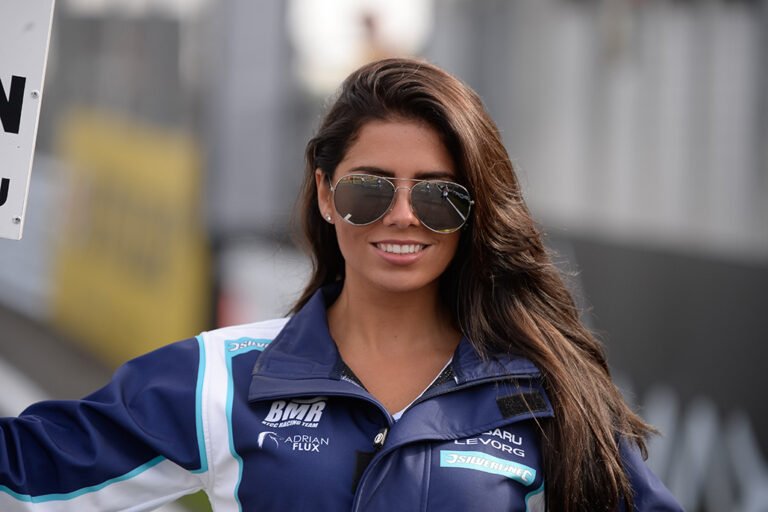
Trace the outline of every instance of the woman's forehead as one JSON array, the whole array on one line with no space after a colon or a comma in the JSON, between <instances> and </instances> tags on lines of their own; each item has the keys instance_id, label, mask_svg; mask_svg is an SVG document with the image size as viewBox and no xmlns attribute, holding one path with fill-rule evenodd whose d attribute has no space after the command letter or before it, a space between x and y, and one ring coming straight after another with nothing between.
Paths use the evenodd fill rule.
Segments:
<instances>
[{"instance_id":1,"label":"woman's forehead","mask_svg":"<svg viewBox=\"0 0 768 512\"><path fill-rule=\"evenodd\" d=\"M453 159L440 134L425 122L410 120L376 120L365 123L361 128L337 168L337 173L349 174L362 172L390 177L428 179L444 179L455 178L456 172Z\"/></svg>"}]
</instances>

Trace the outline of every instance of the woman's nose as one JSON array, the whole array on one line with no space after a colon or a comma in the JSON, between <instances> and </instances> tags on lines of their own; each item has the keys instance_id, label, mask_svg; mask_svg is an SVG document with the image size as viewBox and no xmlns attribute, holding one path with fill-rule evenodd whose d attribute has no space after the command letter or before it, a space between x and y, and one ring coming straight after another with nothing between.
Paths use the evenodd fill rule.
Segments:
<instances>
[{"instance_id":1,"label":"woman's nose","mask_svg":"<svg viewBox=\"0 0 768 512\"><path fill-rule=\"evenodd\" d=\"M393 199L393 204L391 208L384 218L385 224L392 225L403 228L412 225L419 225L418 219L413 212L410 203L410 189L406 187L397 187L395 191L395 195Z\"/></svg>"}]
</instances>

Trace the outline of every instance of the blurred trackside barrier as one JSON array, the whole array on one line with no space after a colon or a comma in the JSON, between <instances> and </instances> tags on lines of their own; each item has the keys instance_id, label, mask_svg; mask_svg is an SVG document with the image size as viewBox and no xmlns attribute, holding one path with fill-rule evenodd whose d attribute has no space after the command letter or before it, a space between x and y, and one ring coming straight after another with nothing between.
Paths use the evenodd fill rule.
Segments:
<instances>
[{"instance_id":1,"label":"blurred trackside barrier","mask_svg":"<svg viewBox=\"0 0 768 512\"><path fill-rule=\"evenodd\" d=\"M182 132L154 126L114 114L81 110L70 113L61 123L59 145L66 171L63 178L65 217L55 250L53 278L53 322L112 366L174 340L191 336L206 328L209 315L208 257L200 208L200 156L192 139Z\"/></svg>"}]
</instances>

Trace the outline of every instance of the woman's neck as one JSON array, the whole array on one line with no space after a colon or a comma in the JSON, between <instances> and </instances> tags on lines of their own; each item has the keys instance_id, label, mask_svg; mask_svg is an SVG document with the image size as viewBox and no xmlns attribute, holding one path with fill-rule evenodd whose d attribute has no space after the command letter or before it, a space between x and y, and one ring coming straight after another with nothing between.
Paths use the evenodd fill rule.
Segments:
<instances>
[{"instance_id":1,"label":"woman's neck","mask_svg":"<svg viewBox=\"0 0 768 512\"><path fill-rule=\"evenodd\" d=\"M369 286L356 286L352 283L346 282L337 300L328 310L328 320L331 333L341 353L364 351L370 356L398 357L426 351L452 353L461 336L440 304L437 283L418 290L399 292L376 289Z\"/></svg>"}]
</instances>

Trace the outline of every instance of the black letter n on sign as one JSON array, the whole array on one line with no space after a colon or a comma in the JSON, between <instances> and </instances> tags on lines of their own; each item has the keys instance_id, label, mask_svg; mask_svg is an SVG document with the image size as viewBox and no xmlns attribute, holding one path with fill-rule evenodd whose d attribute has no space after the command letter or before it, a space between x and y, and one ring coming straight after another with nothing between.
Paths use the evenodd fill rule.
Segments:
<instances>
[{"instance_id":1,"label":"black letter n on sign","mask_svg":"<svg viewBox=\"0 0 768 512\"><path fill-rule=\"evenodd\" d=\"M2 206L6 203L8 196L10 184L10 178L3 178L0 182L0 206Z\"/></svg>"},{"instance_id":2,"label":"black letter n on sign","mask_svg":"<svg viewBox=\"0 0 768 512\"><path fill-rule=\"evenodd\" d=\"M19 134L19 129L23 102L26 77L12 76L9 94L6 93L1 80L0 81L0 118L5 132Z\"/></svg>"}]
</instances>

